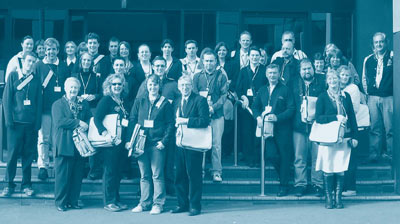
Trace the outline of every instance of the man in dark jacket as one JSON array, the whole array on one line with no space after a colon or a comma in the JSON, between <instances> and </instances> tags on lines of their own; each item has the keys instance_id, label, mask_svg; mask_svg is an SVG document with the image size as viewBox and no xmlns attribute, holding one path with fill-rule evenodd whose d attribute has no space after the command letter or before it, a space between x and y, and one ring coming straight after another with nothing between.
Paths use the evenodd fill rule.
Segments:
<instances>
[{"instance_id":1,"label":"man in dark jacket","mask_svg":"<svg viewBox=\"0 0 400 224\"><path fill-rule=\"evenodd\" d=\"M3 102L5 121L7 129L7 140L8 158L6 172L6 178L8 185L3 189L2 196L11 196L15 189L14 179L16 174L17 162L18 156L21 155L22 159L22 173L23 175L21 187L22 191L28 196L32 196L34 192L31 185L31 165L35 155L37 140L37 134L41 123L42 101L40 77L32 73L36 59L34 53L29 52L24 55L22 61L22 70L18 69L10 73L3 95Z\"/></svg>"}]
</instances>

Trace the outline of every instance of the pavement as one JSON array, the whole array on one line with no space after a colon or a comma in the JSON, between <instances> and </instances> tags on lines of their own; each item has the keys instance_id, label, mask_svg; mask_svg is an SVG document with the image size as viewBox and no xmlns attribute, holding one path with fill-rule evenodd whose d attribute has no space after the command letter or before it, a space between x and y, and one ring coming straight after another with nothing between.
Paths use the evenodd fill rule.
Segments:
<instances>
[{"instance_id":1,"label":"pavement","mask_svg":"<svg viewBox=\"0 0 400 224\"><path fill-rule=\"evenodd\" d=\"M77 224L83 223L88 224L116 223L121 224L151 224L155 223L160 224L205 224L267 224L271 223L286 224L300 224L304 223L309 224L348 224L371 224L396 224L400 223L398 216L400 208L400 201L345 201L345 209L325 209L323 202L307 201L281 201L277 202L253 201L203 201L202 205L203 207L202 214L194 217L189 217L187 213L173 214L166 212L159 215L151 215L146 212L137 214L131 213L130 210L116 213L112 213L104 210L102 204L102 200L83 200L84 209L80 210L70 210L66 212L58 212L55 207L53 200L43 199L30 199L0 198L0 223L5 224L44 224L48 223L55 224L66 224L70 223ZM176 200L168 200L165 206L165 210L171 210L176 204ZM131 201L122 201L132 208L139 202L136 199Z\"/></svg>"}]
</instances>

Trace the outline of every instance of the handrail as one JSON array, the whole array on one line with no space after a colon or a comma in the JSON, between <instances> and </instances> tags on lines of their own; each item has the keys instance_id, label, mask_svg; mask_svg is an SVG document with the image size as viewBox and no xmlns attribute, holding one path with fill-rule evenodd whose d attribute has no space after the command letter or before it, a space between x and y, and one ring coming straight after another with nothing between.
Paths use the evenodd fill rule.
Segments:
<instances>
[{"instance_id":1,"label":"handrail","mask_svg":"<svg viewBox=\"0 0 400 224\"><path fill-rule=\"evenodd\" d=\"M261 136L261 172L260 181L261 189L260 196L265 196L265 157L265 140L266 140L264 136L264 121L267 114L264 114L262 118Z\"/></svg>"},{"instance_id":2,"label":"handrail","mask_svg":"<svg viewBox=\"0 0 400 224\"><path fill-rule=\"evenodd\" d=\"M238 108L238 102L236 101L234 105L234 165L235 167L238 166L238 132L238 119L237 115L238 111L237 106Z\"/></svg>"}]
</instances>

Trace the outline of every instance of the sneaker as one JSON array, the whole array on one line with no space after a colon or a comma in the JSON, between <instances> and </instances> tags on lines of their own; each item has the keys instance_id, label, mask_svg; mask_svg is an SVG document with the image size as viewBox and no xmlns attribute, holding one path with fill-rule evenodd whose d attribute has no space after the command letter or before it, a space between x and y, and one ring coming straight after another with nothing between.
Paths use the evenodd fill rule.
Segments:
<instances>
[{"instance_id":1,"label":"sneaker","mask_svg":"<svg viewBox=\"0 0 400 224\"><path fill-rule=\"evenodd\" d=\"M304 195L306 191L306 187L304 186L298 186L296 187L295 187L294 191L294 195L298 197L300 197L304 196Z\"/></svg>"},{"instance_id":2,"label":"sneaker","mask_svg":"<svg viewBox=\"0 0 400 224\"><path fill-rule=\"evenodd\" d=\"M105 206L104 205L104 209L111 212L117 212L121 211L121 209L118 205L114 204L109 204Z\"/></svg>"},{"instance_id":3,"label":"sneaker","mask_svg":"<svg viewBox=\"0 0 400 224\"><path fill-rule=\"evenodd\" d=\"M48 174L47 169L44 168L40 168L38 175L38 179L43 180L41 181L45 181L48 177Z\"/></svg>"},{"instance_id":4,"label":"sneaker","mask_svg":"<svg viewBox=\"0 0 400 224\"><path fill-rule=\"evenodd\" d=\"M220 174L216 173L214 174L213 175L213 181L218 182L222 182L222 178Z\"/></svg>"},{"instance_id":5,"label":"sneaker","mask_svg":"<svg viewBox=\"0 0 400 224\"><path fill-rule=\"evenodd\" d=\"M131 210L131 212L135 213L139 213L144 211L143 207L139 204L139 205L136 206L136 207Z\"/></svg>"},{"instance_id":6,"label":"sneaker","mask_svg":"<svg viewBox=\"0 0 400 224\"><path fill-rule=\"evenodd\" d=\"M8 197L12 195L14 193L15 189L16 188L10 187L5 187L2 192L2 196L4 197Z\"/></svg>"},{"instance_id":7,"label":"sneaker","mask_svg":"<svg viewBox=\"0 0 400 224\"><path fill-rule=\"evenodd\" d=\"M128 206L125 204L118 202L115 204L119 207L120 207L121 210L125 210L128 209Z\"/></svg>"},{"instance_id":8,"label":"sneaker","mask_svg":"<svg viewBox=\"0 0 400 224\"><path fill-rule=\"evenodd\" d=\"M163 209L162 208L161 206L157 205L153 205L151 211L148 213L152 215L157 215L161 213Z\"/></svg>"},{"instance_id":9,"label":"sneaker","mask_svg":"<svg viewBox=\"0 0 400 224\"><path fill-rule=\"evenodd\" d=\"M26 187L28 188L24 188L23 191L26 196L30 197L34 194L34 190L30 187Z\"/></svg>"},{"instance_id":10,"label":"sneaker","mask_svg":"<svg viewBox=\"0 0 400 224\"><path fill-rule=\"evenodd\" d=\"M342 194L342 196L346 197L355 196L357 195L356 191L352 190L346 190L348 191L343 191Z\"/></svg>"}]
</instances>

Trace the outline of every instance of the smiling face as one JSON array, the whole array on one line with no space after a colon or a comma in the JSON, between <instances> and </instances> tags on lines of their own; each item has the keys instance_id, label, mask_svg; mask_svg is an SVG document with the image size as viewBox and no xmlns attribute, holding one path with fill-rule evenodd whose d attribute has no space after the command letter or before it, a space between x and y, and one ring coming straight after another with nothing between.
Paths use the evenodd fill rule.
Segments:
<instances>
[{"instance_id":1,"label":"smiling face","mask_svg":"<svg viewBox=\"0 0 400 224\"><path fill-rule=\"evenodd\" d=\"M99 43L97 39L88 39L87 44L88 52L92 55L96 55L98 53Z\"/></svg>"},{"instance_id":2,"label":"smiling face","mask_svg":"<svg viewBox=\"0 0 400 224\"><path fill-rule=\"evenodd\" d=\"M151 53L149 47L147 45L143 45L139 47L138 52L138 57L140 61L149 61L151 57Z\"/></svg>"},{"instance_id":3,"label":"smiling face","mask_svg":"<svg viewBox=\"0 0 400 224\"><path fill-rule=\"evenodd\" d=\"M242 34L240 37L239 43L241 47L241 48L245 49L248 49L252 43L252 41L250 35L246 34Z\"/></svg>"},{"instance_id":4,"label":"smiling face","mask_svg":"<svg viewBox=\"0 0 400 224\"><path fill-rule=\"evenodd\" d=\"M328 88L332 90L337 90L339 87L339 77L337 73L338 72L332 71L330 72L328 72L326 82L327 80Z\"/></svg>"},{"instance_id":5,"label":"smiling face","mask_svg":"<svg viewBox=\"0 0 400 224\"><path fill-rule=\"evenodd\" d=\"M39 58L42 59L46 56L45 51L45 49L43 45L38 45L36 48L36 53Z\"/></svg>"},{"instance_id":6,"label":"smiling face","mask_svg":"<svg viewBox=\"0 0 400 224\"><path fill-rule=\"evenodd\" d=\"M118 78L114 78L111 82L111 90L112 94L116 96L120 96L121 92L122 94L123 89L123 85L122 80Z\"/></svg>"},{"instance_id":7,"label":"smiling face","mask_svg":"<svg viewBox=\"0 0 400 224\"><path fill-rule=\"evenodd\" d=\"M120 74L121 75L125 73L125 61L120 59L116 59L115 61L114 59L113 67L114 71L116 74Z\"/></svg>"},{"instance_id":8,"label":"smiling face","mask_svg":"<svg viewBox=\"0 0 400 224\"><path fill-rule=\"evenodd\" d=\"M277 68L268 68L266 71L266 76L271 86L272 85L276 85L278 83L279 77L279 69Z\"/></svg>"},{"instance_id":9,"label":"smiling face","mask_svg":"<svg viewBox=\"0 0 400 224\"><path fill-rule=\"evenodd\" d=\"M323 72L325 64L324 60L315 60L314 62L315 70L319 72Z\"/></svg>"},{"instance_id":10,"label":"smiling face","mask_svg":"<svg viewBox=\"0 0 400 224\"><path fill-rule=\"evenodd\" d=\"M90 67L92 63L92 58L88 53L84 53L81 57L81 64L82 68L84 71L88 71L88 70Z\"/></svg>"},{"instance_id":11,"label":"smiling face","mask_svg":"<svg viewBox=\"0 0 400 224\"><path fill-rule=\"evenodd\" d=\"M168 43L166 43L161 49L161 50L163 53L163 55L168 56L170 56L174 50L170 44Z\"/></svg>"},{"instance_id":12,"label":"smiling face","mask_svg":"<svg viewBox=\"0 0 400 224\"><path fill-rule=\"evenodd\" d=\"M373 38L373 43L374 49L376 52L383 53L386 49L386 44L385 37L382 35L375 35Z\"/></svg>"},{"instance_id":13,"label":"smiling face","mask_svg":"<svg viewBox=\"0 0 400 224\"><path fill-rule=\"evenodd\" d=\"M34 65L36 62L36 58L30 55L27 55L22 61L22 69L24 74L30 74L33 70Z\"/></svg>"},{"instance_id":14,"label":"smiling face","mask_svg":"<svg viewBox=\"0 0 400 224\"><path fill-rule=\"evenodd\" d=\"M251 50L249 54L249 59L251 64L255 66L257 66L259 64L260 60L260 55L259 51L255 50Z\"/></svg>"},{"instance_id":15,"label":"smiling face","mask_svg":"<svg viewBox=\"0 0 400 224\"><path fill-rule=\"evenodd\" d=\"M22 51L25 52L32 52L34 46L34 42L33 39L26 39L22 44L21 42Z\"/></svg>"},{"instance_id":16,"label":"smiling face","mask_svg":"<svg viewBox=\"0 0 400 224\"><path fill-rule=\"evenodd\" d=\"M211 74L212 73L215 71L217 62L215 57L214 54L205 54L204 53L202 63L203 61L204 68L206 72Z\"/></svg>"},{"instance_id":17,"label":"smiling face","mask_svg":"<svg viewBox=\"0 0 400 224\"><path fill-rule=\"evenodd\" d=\"M68 56L72 56L75 55L76 51L76 46L74 44L70 43L68 43L65 47L65 51Z\"/></svg>"},{"instance_id":18,"label":"smiling face","mask_svg":"<svg viewBox=\"0 0 400 224\"><path fill-rule=\"evenodd\" d=\"M330 63L332 68L337 69L341 64L341 60L335 53L330 59Z\"/></svg>"},{"instance_id":19,"label":"smiling face","mask_svg":"<svg viewBox=\"0 0 400 224\"><path fill-rule=\"evenodd\" d=\"M147 89L149 93L149 95L154 96L156 96L158 94L160 87L158 83L154 80L153 79L149 79L147 82Z\"/></svg>"},{"instance_id":20,"label":"smiling face","mask_svg":"<svg viewBox=\"0 0 400 224\"><path fill-rule=\"evenodd\" d=\"M70 79L70 80L66 82L64 87L65 93L67 98L71 100L71 99L75 99L79 93L80 85L79 83L75 81Z\"/></svg>"},{"instance_id":21,"label":"smiling face","mask_svg":"<svg viewBox=\"0 0 400 224\"><path fill-rule=\"evenodd\" d=\"M119 54L120 52L120 56L125 58L129 57L130 51L129 53L129 49L125 44L121 44L120 47L119 52L120 50Z\"/></svg>"},{"instance_id":22,"label":"smiling face","mask_svg":"<svg viewBox=\"0 0 400 224\"><path fill-rule=\"evenodd\" d=\"M164 76L166 69L166 64L164 60L157 60L153 62L153 68L154 74L155 74L161 78Z\"/></svg>"},{"instance_id":23,"label":"smiling face","mask_svg":"<svg viewBox=\"0 0 400 224\"><path fill-rule=\"evenodd\" d=\"M57 57L59 50L56 45L57 44L50 44L45 46L45 52L47 59L51 62L55 61L57 58Z\"/></svg>"},{"instance_id":24,"label":"smiling face","mask_svg":"<svg viewBox=\"0 0 400 224\"><path fill-rule=\"evenodd\" d=\"M217 54L219 58L225 58L228 52L227 48L225 46L221 46L218 50Z\"/></svg>"},{"instance_id":25,"label":"smiling face","mask_svg":"<svg viewBox=\"0 0 400 224\"><path fill-rule=\"evenodd\" d=\"M350 70L346 69L343 69L340 73L340 82L341 86L345 87L346 86L351 83L350 82L352 76Z\"/></svg>"},{"instance_id":26,"label":"smiling face","mask_svg":"<svg viewBox=\"0 0 400 224\"><path fill-rule=\"evenodd\" d=\"M193 87L191 82L190 79L183 78L185 79L180 79L178 82L178 88L182 95L182 97L186 97L190 95L192 91Z\"/></svg>"}]
</instances>

